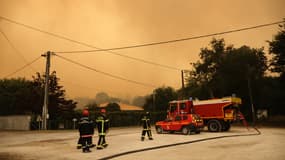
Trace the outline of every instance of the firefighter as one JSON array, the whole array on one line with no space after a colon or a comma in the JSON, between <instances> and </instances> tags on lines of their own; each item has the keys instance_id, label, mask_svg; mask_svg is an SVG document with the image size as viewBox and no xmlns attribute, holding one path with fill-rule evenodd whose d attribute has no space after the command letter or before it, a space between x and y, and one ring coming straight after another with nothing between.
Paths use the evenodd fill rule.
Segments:
<instances>
[{"instance_id":1,"label":"firefighter","mask_svg":"<svg viewBox=\"0 0 285 160\"><path fill-rule=\"evenodd\" d=\"M79 122L79 128L78 128L80 135L78 142L78 144L77 148L82 148L82 150L84 153L91 152L90 147L94 147L94 145L92 143L92 137L94 133L94 127L93 120L92 122L89 118L89 111L85 109L82 113L82 117Z\"/></svg>"},{"instance_id":2,"label":"firefighter","mask_svg":"<svg viewBox=\"0 0 285 160\"><path fill-rule=\"evenodd\" d=\"M142 126L143 128L141 137L141 141L144 141L145 137L146 132L147 133L149 140L153 140L151 131L150 118L150 114L151 113L147 112L146 113L142 115L141 120Z\"/></svg>"},{"instance_id":3,"label":"firefighter","mask_svg":"<svg viewBox=\"0 0 285 160\"><path fill-rule=\"evenodd\" d=\"M109 145L106 142L105 138L106 134L107 130L108 132L109 126L109 120L106 115L106 111L105 109L101 109L100 112L99 116L97 117L96 121L99 137L97 147L97 149L102 149L107 147Z\"/></svg>"}]
</instances>

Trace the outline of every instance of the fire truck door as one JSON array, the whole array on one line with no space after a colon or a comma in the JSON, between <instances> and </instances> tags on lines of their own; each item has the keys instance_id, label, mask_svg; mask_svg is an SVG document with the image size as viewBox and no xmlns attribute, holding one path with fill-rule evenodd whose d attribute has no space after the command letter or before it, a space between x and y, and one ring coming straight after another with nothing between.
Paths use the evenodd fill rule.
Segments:
<instances>
[{"instance_id":1,"label":"fire truck door","mask_svg":"<svg viewBox=\"0 0 285 160\"><path fill-rule=\"evenodd\" d=\"M172 120L172 123L171 128L172 126L171 130L180 130L181 128L181 116L176 116L174 120L173 122Z\"/></svg>"}]
</instances>

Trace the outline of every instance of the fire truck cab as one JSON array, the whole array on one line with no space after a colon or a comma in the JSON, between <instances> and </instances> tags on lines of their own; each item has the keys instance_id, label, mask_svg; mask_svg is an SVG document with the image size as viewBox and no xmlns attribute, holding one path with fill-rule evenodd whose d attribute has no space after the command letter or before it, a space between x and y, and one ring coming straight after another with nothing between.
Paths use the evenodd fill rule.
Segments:
<instances>
[{"instance_id":1,"label":"fire truck cab","mask_svg":"<svg viewBox=\"0 0 285 160\"><path fill-rule=\"evenodd\" d=\"M167 112L167 116L166 120L157 122L155 126L158 134L166 132L172 133L177 132L181 132L186 135L192 133L200 133L204 126L203 124L203 120L201 119L199 115L190 113L191 108L192 104L192 101L173 101L169 102L169 108Z\"/></svg>"}]
</instances>

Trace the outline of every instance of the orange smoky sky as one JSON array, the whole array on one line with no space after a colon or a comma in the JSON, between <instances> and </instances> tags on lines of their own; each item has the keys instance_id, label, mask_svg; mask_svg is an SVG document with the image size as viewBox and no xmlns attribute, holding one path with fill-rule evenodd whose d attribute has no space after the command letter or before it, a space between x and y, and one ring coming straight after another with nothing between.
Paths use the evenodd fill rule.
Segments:
<instances>
[{"instance_id":1,"label":"orange smoky sky","mask_svg":"<svg viewBox=\"0 0 285 160\"><path fill-rule=\"evenodd\" d=\"M283 20L285 16L284 8L285 0L205 0L201 1L197 0L145 0L141 1L135 0L27 0L0 0L0 16L64 37L100 48L111 48L178 39L220 32L269 23ZM62 56L89 67L106 73L146 84L151 84L151 86L145 86L114 78L82 67L55 56L51 56L51 71L55 70L66 91L67 96L71 98L80 97L94 97L99 92L105 92L114 97L129 98L150 94L156 87L169 86L178 89L181 85L180 69L191 69L190 63L196 62L199 58L200 48L207 47L213 37L199 39L167 44L120 50L109 52L72 53L59 54ZM24 69L8 77L7 76L31 61L48 51L58 52L63 51L86 50L95 49L86 46L33 30L29 28L0 19L0 78L24 77L29 80L36 72L45 73L45 57L41 58ZM217 36L214 38L224 38L227 44L232 44L236 47L247 45L254 48L264 47L266 52L268 52L267 40L272 40L273 35L278 32L278 25ZM156 65L152 65L121 56L117 54L133 57L173 67L178 69L171 69Z\"/></svg>"}]
</instances>

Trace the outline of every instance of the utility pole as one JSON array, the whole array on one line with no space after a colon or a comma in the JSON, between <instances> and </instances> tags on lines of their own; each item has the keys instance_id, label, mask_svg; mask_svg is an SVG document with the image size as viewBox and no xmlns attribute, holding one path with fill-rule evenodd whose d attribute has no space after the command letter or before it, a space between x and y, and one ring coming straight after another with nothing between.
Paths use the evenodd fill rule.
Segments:
<instances>
[{"instance_id":1,"label":"utility pole","mask_svg":"<svg viewBox=\"0 0 285 160\"><path fill-rule=\"evenodd\" d=\"M157 92L153 91L153 109L154 113L156 110L155 101L156 97L156 93Z\"/></svg>"},{"instance_id":2,"label":"utility pole","mask_svg":"<svg viewBox=\"0 0 285 160\"><path fill-rule=\"evenodd\" d=\"M250 77L248 79L248 87L249 95L251 106L252 116L253 126L255 126L255 120L256 122L255 117L255 111L253 103L252 92L251 84Z\"/></svg>"},{"instance_id":3,"label":"utility pole","mask_svg":"<svg viewBox=\"0 0 285 160\"><path fill-rule=\"evenodd\" d=\"M47 130L47 126L48 112L48 102L49 86L49 80L50 64L50 58L51 52L49 51L41 56L46 57L46 64L45 81L45 87L44 102L42 110L42 121L43 119L42 126L42 130Z\"/></svg>"},{"instance_id":4,"label":"utility pole","mask_svg":"<svg viewBox=\"0 0 285 160\"><path fill-rule=\"evenodd\" d=\"M184 82L184 70L181 70L181 74L182 86L182 87L183 92L185 87Z\"/></svg>"},{"instance_id":5,"label":"utility pole","mask_svg":"<svg viewBox=\"0 0 285 160\"><path fill-rule=\"evenodd\" d=\"M255 111L253 103L252 89L251 82L251 74L253 73L252 68L248 65L247 64L248 70L248 80L247 78L248 85L248 89L249 95L251 106L252 116L253 126L255 126L255 120L256 122L255 115Z\"/></svg>"}]
</instances>

